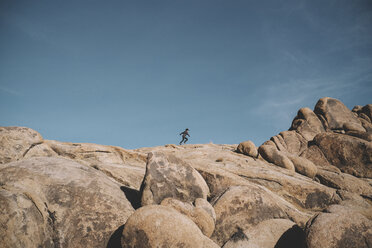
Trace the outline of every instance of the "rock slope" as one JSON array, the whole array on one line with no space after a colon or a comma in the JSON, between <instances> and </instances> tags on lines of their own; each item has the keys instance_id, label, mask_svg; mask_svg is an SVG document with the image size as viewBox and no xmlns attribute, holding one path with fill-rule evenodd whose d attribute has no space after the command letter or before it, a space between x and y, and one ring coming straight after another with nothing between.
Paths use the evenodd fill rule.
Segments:
<instances>
[{"instance_id":1,"label":"rock slope","mask_svg":"<svg viewBox=\"0 0 372 248\"><path fill-rule=\"evenodd\" d=\"M170 145L128 150L119 147L80 143L72 143L44 140L38 132L24 127L0 127L0 242L3 247L223 247L227 248L248 247L372 247L372 105L357 106L350 110L339 100L331 98L321 98L312 110L306 107L299 110L289 129L274 136L257 148L250 140L237 145L202 144L198 145Z\"/></svg>"}]
</instances>

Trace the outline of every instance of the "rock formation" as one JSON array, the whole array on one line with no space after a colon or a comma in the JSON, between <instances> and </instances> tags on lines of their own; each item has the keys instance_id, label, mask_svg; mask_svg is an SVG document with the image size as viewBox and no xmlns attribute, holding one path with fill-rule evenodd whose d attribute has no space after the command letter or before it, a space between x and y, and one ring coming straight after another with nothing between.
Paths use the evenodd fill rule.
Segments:
<instances>
[{"instance_id":1,"label":"rock formation","mask_svg":"<svg viewBox=\"0 0 372 248\"><path fill-rule=\"evenodd\" d=\"M308 221L306 228L306 242L308 248L322 247L325 248L335 247L342 248L354 247L363 248L368 248L372 246L372 221L367 218L356 211L352 209L343 207L338 205L332 205Z\"/></svg>"},{"instance_id":2,"label":"rock formation","mask_svg":"<svg viewBox=\"0 0 372 248\"><path fill-rule=\"evenodd\" d=\"M128 150L119 147L82 143L73 143L44 140L38 132L24 127L0 127L0 243L2 247L212 247L236 248L241 247L372 247L372 124L372 105L357 106L350 110L339 100L330 98L321 98L312 110L306 107L299 110L289 129L274 136L257 148L250 140L237 145L202 144L198 145L169 145Z\"/></svg>"},{"instance_id":3,"label":"rock formation","mask_svg":"<svg viewBox=\"0 0 372 248\"><path fill-rule=\"evenodd\" d=\"M200 174L196 170L186 163L172 155L167 156L158 152L156 153L149 153L147 163L145 176L141 186L142 198L142 206L153 204L160 204L164 198L172 197L187 202L192 202L198 198L202 198L206 199L209 193L209 189L206 183Z\"/></svg>"},{"instance_id":4,"label":"rock formation","mask_svg":"<svg viewBox=\"0 0 372 248\"><path fill-rule=\"evenodd\" d=\"M112 233L127 220L134 210L120 189L120 184L107 177L102 173L94 169L64 158L50 157L38 157L0 165L0 203L1 207L0 218L1 231L0 236L2 247L101 247L107 244Z\"/></svg>"},{"instance_id":5,"label":"rock formation","mask_svg":"<svg viewBox=\"0 0 372 248\"><path fill-rule=\"evenodd\" d=\"M149 205L139 209L130 217L125 225L123 232L122 243L122 248L131 247L179 247L192 248L196 247L215 248L220 247L211 240L202 234L201 230L197 226L192 220L172 208L159 205Z\"/></svg>"}]
</instances>

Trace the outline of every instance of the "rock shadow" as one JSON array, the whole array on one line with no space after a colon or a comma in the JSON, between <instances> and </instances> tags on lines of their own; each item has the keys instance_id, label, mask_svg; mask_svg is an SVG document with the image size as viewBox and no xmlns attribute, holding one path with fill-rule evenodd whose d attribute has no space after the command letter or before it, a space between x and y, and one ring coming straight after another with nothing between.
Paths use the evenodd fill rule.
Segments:
<instances>
[{"instance_id":1,"label":"rock shadow","mask_svg":"<svg viewBox=\"0 0 372 248\"><path fill-rule=\"evenodd\" d=\"M286 231L280 238L274 248L306 248L305 241L305 234L304 230L299 227L298 225L294 225L294 226Z\"/></svg>"},{"instance_id":2,"label":"rock shadow","mask_svg":"<svg viewBox=\"0 0 372 248\"><path fill-rule=\"evenodd\" d=\"M141 192L137 190L123 186L120 187L120 188L124 193L126 197L131 204L132 206L135 210L141 207Z\"/></svg>"},{"instance_id":3,"label":"rock shadow","mask_svg":"<svg viewBox=\"0 0 372 248\"><path fill-rule=\"evenodd\" d=\"M116 230L114 232L111 236L106 247L107 248L122 248L121 242L121 238L124 227L124 225L122 225Z\"/></svg>"}]
</instances>

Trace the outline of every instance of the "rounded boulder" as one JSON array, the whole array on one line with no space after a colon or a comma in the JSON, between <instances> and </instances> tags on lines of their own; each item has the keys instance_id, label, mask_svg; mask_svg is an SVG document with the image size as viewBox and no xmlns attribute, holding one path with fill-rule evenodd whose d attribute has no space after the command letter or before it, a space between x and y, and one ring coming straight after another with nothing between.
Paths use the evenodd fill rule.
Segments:
<instances>
[{"instance_id":1,"label":"rounded boulder","mask_svg":"<svg viewBox=\"0 0 372 248\"><path fill-rule=\"evenodd\" d=\"M323 213L318 214L308 221L305 231L306 233L306 243L308 248L316 248L320 247L325 248L348 248L353 247L364 248L368 248L372 246L372 222L361 214L348 208L338 205L332 205L326 209Z\"/></svg>"},{"instance_id":2,"label":"rounded boulder","mask_svg":"<svg viewBox=\"0 0 372 248\"><path fill-rule=\"evenodd\" d=\"M257 158L258 154L258 152L257 148L253 142L249 140L247 141L245 141L239 144L237 148L237 152L238 152L245 155L255 158Z\"/></svg>"},{"instance_id":3,"label":"rounded boulder","mask_svg":"<svg viewBox=\"0 0 372 248\"><path fill-rule=\"evenodd\" d=\"M149 205L139 209L133 214L128 219L123 230L121 242L123 248L140 247L177 247L192 248L196 247L215 248L220 247L202 233L196 224L187 217L170 207L158 205Z\"/></svg>"},{"instance_id":4,"label":"rounded boulder","mask_svg":"<svg viewBox=\"0 0 372 248\"><path fill-rule=\"evenodd\" d=\"M295 168L292 162L291 161L284 153L277 150L276 147L268 145L261 145L258 150L262 157L267 161L276 165L280 167L282 167L294 172Z\"/></svg>"}]
</instances>

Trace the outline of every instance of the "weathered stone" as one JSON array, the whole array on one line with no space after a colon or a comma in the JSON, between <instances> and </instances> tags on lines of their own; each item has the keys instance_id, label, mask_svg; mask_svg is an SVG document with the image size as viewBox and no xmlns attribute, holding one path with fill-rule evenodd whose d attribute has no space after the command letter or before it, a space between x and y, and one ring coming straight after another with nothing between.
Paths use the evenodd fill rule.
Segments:
<instances>
[{"instance_id":1,"label":"weathered stone","mask_svg":"<svg viewBox=\"0 0 372 248\"><path fill-rule=\"evenodd\" d=\"M124 164L142 167L144 167L146 160L146 156L147 155L129 151L119 147L94 144L86 143L77 143L61 142L50 140L46 140L45 143L54 151L60 156L78 161L82 161L90 165L95 164Z\"/></svg>"},{"instance_id":2,"label":"weathered stone","mask_svg":"<svg viewBox=\"0 0 372 248\"><path fill-rule=\"evenodd\" d=\"M267 161L276 165L287 169L291 171L295 171L295 168L293 164L285 155L285 154L277 150L275 147L266 145L261 145L258 150L262 157Z\"/></svg>"},{"instance_id":3,"label":"weathered stone","mask_svg":"<svg viewBox=\"0 0 372 248\"><path fill-rule=\"evenodd\" d=\"M333 130L334 129L343 129L344 124L347 123L356 127L361 130L364 130L360 122L357 117L355 117L353 113L340 101L336 99L326 97L320 99L317 103L314 109L314 113L323 117L327 123L329 128Z\"/></svg>"},{"instance_id":4,"label":"weathered stone","mask_svg":"<svg viewBox=\"0 0 372 248\"><path fill-rule=\"evenodd\" d=\"M154 152L163 154L157 159L158 169L153 171L157 178L165 177L160 181L151 181L157 195L165 193L159 197L160 202L151 204L169 204L186 218L193 221L203 238L210 235L216 222L220 221L212 237L221 237L230 244L232 240L237 240L233 247L248 240L260 239L259 235L271 230L276 225L270 225L258 233L261 223L273 218L286 218L297 224L282 235L274 247L288 247L285 242L292 242L288 235L296 233L302 235L300 231L309 218L329 205L337 203L372 219L370 199L371 199L372 179L356 177L343 173L329 161L318 142L320 138L310 140L312 134L343 136L347 139L354 139L365 144L372 143L362 139L361 135L368 137L368 132L354 131L345 124L344 129L335 129L327 134L320 126L318 130L304 128L310 136L306 137L300 128L282 132L271 140L264 143L286 158L294 165L295 170L303 175L267 162L260 155L256 158L236 153L237 145L228 145L206 144L178 146L172 145L136 149L131 151L116 147L48 141L43 140L29 148L24 156L18 158L24 160L33 157L64 157L77 162L89 172L98 173L103 184L108 180L119 188L119 193L114 196L129 199L134 208L140 207L141 196L144 192L146 177L141 192L137 191L145 174L147 153ZM13 212L18 212L11 220L18 225L18 231L13 232L20 236L27 232L28 237L18 239L18 247L29 247L30 242L39 244L43 247L65 246L57 242L68 238L57 236L66 233L72 237L73 226L80 226L59 212L60 204L64 206L57 193L52 205L38 185L40 179L34 180L31 173L29 178L24 177L16 186L7 184L0 180L0 206L7 206L0 209L1 215L7 217L0 220L0 233L4 233L1 228ZM188 174L183 172L185 162L204 178L200 183L189 184ZM82 208L90 195L89 190L70 194L77 199L75 208ZM370 154L356 151L347 153L341 162L348 161L358 167L358 158ZM86 233L76 232L81 236L103 237L107 240L107 231L102 236L101 229L92 229L88 226ZM121 231L126 218L109 225L118 242L121 237L116 237ZM321 118L328 127L327 120L323 116L318 117L310 111L310 117L299 119L300 127L303 123L310 124L306 119L314 118L315 126L319 124ZM359 119L364 128L368 118L363 112L352 112L353 116ZM70 221L69 232L62 230L60 216ZM72 190L59 185L55 191L68 196ZM112 235L109 241L92 247L120 247L112 244ZM83 186L101 193L100 182L95 188L93 182ZM207 190L197 196L193 193L199 186ZM215 210L207 200L208 186L210 191L209 198L214 206L219 206L219 211ZM147 240L140 230L134 235L140 240ZM334 140L342 145L338 149L348 150L350 145ZM232 186L252 189L232 192ZM53 230L53 221L58 224L58 233ZM94 219L92 225L101 225L101 220ZM248 236L247 230L252 230L258 235ZM164 197L172 197L171 203L165 203ZM174 230L174 217L172 221L170 232ZM316 178L312 179L315 170L318 170ZM162 230L161 225L151 230ZM7 243L12 236L5 235ZM189 246L201 247L203 243ZM33 190L22 192L25 187ZM147 193L153 194L151 186ZM342 131L345 135L333 133ZM113 222L104 218L103 222ZM77 247L83 246L79 240ZM138 243L139 248L146 243ZM100 211L98 215L107 215ZM15 187L17 191L9 191ZM308 163L312 166L302 166ZM166 165L172 169L165 169ZM24 180L26 187L22 186Z\"/></svg>"},{"instance_id":5,"label":"weathered stone","mask_svg":"<svg viewBox=\"0 0 372 248\"><path fill-rule=\"evenodd\" d=\"M372 197L372 187L366 182L358 178L348 174L344 173L337 173L319 169L317 175L316 175L319 180L322 184L332 188L346 190L350 192L356 193Z\"/></svg>"},{"instance_id":6,"label":"weathered stone","mask_svg":"<svg viewBox=\"0 0 372 248\"><path fill-rule=\"evenodd\" d=\"M280 135L276 135L272 137L271 136L270 140L273 141L278 151L286 152L287 150L287 148L284 140L282 136Z\"/></svg>"},{"instance_id":7,"label":"weathered stone","mask_svg":"<svg viewBox=\"0 0 372 248\"><path fill-rule=\"evenodd\" d=\"M343 207L339 205L332 205L322 213L318 214L308 221L305 231L306 233L306 243L308 248L316 248L320 247L325 248L348 248L353 247L364 248L368 248L372 246L372 222L362 215L352 209Z\"/></svg>"},{"instance_id":8,"label":"weathered stone","mask_svg":"<svg viewBox=\"0 0 372 248\"><path fill-rule=\"evenodd\" d=\"M168 197L178 199L185 202L194 202L196 198L202 198L206 199L209 193L209 189L206 183L200 174L188 164L172 155L168 155L158 152L149 153L146 168L146 174L141 186L142 196L142 206L153 204L160 204L162 200Z\"/></svg>"},{"instance_id":9,"label":"weathered stone","mask_svg":"<svg viewBox=\"0 0 372 248\"><path fill-rule=\"evenodd\" d=\"M305 150L299 156L307 159L313 162L316 166L321 167L328 167L332 166L322 152L319 147L314 144L312 144Z\"/></svg>"},{"instance_id":10,"label":"weathered stone","mask_svg":"<svg viewBox=\"0 0 372 248\"><path fill-rule=\"evenodd\" d=\"M332 204L337 203L339 200L335 190L324 186L298 174L291 175L288 170L278 167L273 167L262 162L256 170L252 164L249 168L237 169L233 173L225 170L214 168L202 169L198 169L201 174L205 179L211 191L211 197L217 197L232 186L241 186L245 185L249 186L252 183L260 185L276 193L284 198L291 203L306 209L322 209L326 206ZM299 214L297 224L300 224L306 216ZM264 169L266 165L268 168Z\"/></svg>"},{"instance_id":11,"label":"weathered stone","mask_svg":"<svg viewBox=\"0 0 372 248\"><path fill-rule=\"evenodd\" d=\"M148 148L138 149L139 152L149 152L153 150L168 154L173 154L182 160L187 162L199 172L207 183L210 190L211 198L214 198L231 186L248 185L253 184L260 185L272 191L297 207L301 211L296 222L299 226L303 219L311 218L313 211L318 211L331 204L337 203L340 200L336 193L336 190L322 185L311 179L278 166L274 166L264 160L256 159L239 154L235 152L236 146L232 145L225 145L206 144L202 145L198 145L197 148L189 147L184 147L176 150L164 147ZM219 163L214 161L219 157L223 157L226 163ZM301 209L305 209L310 215L303 213ZM338 167L329 167L339 171Z\"/></svg>"},{"instance_id":12,"label":"weathered stone","mask_svg":"<svg viewBox=\"0 0 372 248\"><path fill-rule=\"evenodd\" d=\"M343 126L343 128L345 132L352 131L360 132L364 132L366 131L363 126L360 125L355 123L344 123Z\"/></svg>"},{"instance_id":13,"label":"weathered stone","mask_svg":"<svg viewBox=\"0 0 372 248\"><path fill-rule=\"evenodd\" d=\"M276 147L276 144L271 140L267 140L269 141L265 141L262 145L268 145Z\"/></svg>"},{"instance_id":14,"label":"weathered stone","mask_svg":"<svg viewBox=\"0 0 372 248\"><path fill-rule=\"evenodd\" d=\"M245 230L252 226L256 225L264 220L276 218L290 218L291 214L287 207L283 203L283 201L279 197L262 187L252 185L250 186L235 186L230 188L222 195L216 199L213 205L214 209L215 209L217 218L215 230L212 236L212 238L217 244L222 245L239 229Z\"/></svg>"},{"instance_id":15,"label":"weathered stone","mask_svg":"<svg viewBox=\"0 0 372 248\"><path fill-rule=\"evenodd\" d=\"M368 104L364 106L361 110L362 113L366 115L369 119L371 122L372 120L372 104Z\"/></svg>"},{"instance_id":16,"label":"weathered stone","mask_svg":"<svg viewBox=\"0 0 372 248\"><path fill-rule=\"evenodd\" d=\"M238 227L237 230L230 238L222 247L223 248L244 248L248 247L249 240L248 238L241 228ZM255 246L250 246L250 247L255 248L260 248Z\"/></svg>"},{"instance_id":17,"label":"weathered stone","mask_svg":"<svg viewBox=\"0 0 372 248\"><path fill-rule=\"evenodd\" d=\"M39 133L29 128L23 127L0 127L0 164L2 164L22 159L28 152L31 148L43 142L43 139Z\"/></svg>"},{"instance_id":18,"label":"weathered stone","mask_svg":"<svg viewBox=\"0 0 372 248\"><path fill-rule=\"evenodd\" d=\"M362 110L362 106L361 105L357 105L353 107L352 112L356 112L357 113L361 111Z\"/></svg>"},{"instance_id":19,"label":"weathered stone","mask_svg":"<svg viewBox=\"0 0 372 248\"><path fill-rule=\"evenodd\" d=\"M196 224L187 217L170 207L158 205L150 205L141 208L131 215L125 225L122 235L122 248L143 247L179 247L192 248L197 247L215 248L220 247L208 238L209 237L204 236Z\"/></svg>"},{"instance_id":20,"label":"weathered stone","mask_svg":"<svg viewBox=\"0 0 372 248\"><path fill-rule=\"evenodd\" d=\"M298 238L298 231L296 232L295 230L301 230L295 223L289 220L285 219L271 219L260 222L258 225L253 226L246 230L240 235L236 234L232 236L229 241L224 244L223 248L243 248L247 247L252 248L272 248L276 247L280 239L288 239L280 242L285 242L290 243L291 246L285 246L287 247L293 247L302 248L304 245L304 239ZM278 246L283 248L284 246Z\"/></svg>"},{"instance_id":21,"label":"weathered stone","mask_svg":"<svg viewBox=\"0 0 372 248\"><path fill-rule=\"evenodd\" d=\"M371 123L371 119L364 113L360 113L358 114L359 118L360 121L364 120L368 123ZM362 124L363 126L363 123Z\"/></svg>"},{"instance_id":22,"label":"weathered stone","mask_svg":"<svg viewBox=\"0 0 372 248\"><path fill-rule=\"evenodd\" d=\"M58 155L45 143L40 143L42 144L37 144L30 148L23 158L25 159L35 157L57 157Z\"/></svg>"},{"instance_id":23,"label":"weathered stone","mask_svg":"<svg viewBox=\"0 0 372 248\"><path fill-rule=\"evenodd\" d=\"M0 229L0 243L5 247L106 247L111 235L119 226L123 224L134 210L120 189L120 185L114 182L103 174L91 168L63 158L57 158L39 157L0 165Z\"/></svg>"},{"instance_id":24,"label":"weathered stone","mask_svg":"<svg viewBox=\"0 0 372 248\"><path fill-rule=\"evenodd\" d=\"M237 148L237 152L242 153L242 154L256 158L258 155L257 147L255 146L253 142L249 140L250 141L246 141L239 144Z\"/></svg>"},{"instance_id":25,"label":"weathered stone","mask_svg":"<svg viewBox=\"0 0 372 248\"><path fill-rule=\"evenodd\" d=\"M361 121L362 125L366 131L368 133L372 133L372 123L364 119L360 118L358 119Z\"/></svg>"},{"instance_id":26,"label":"weathered stone","mask_svg":"<svg viewBox=\"0 0 372 248\"><path fill-rule=\"evenodd\" d=\"M311 109L307 108L301 108L298 112L292 123L290 130L295 130L303 136L306 140L311 141L315 136L317 134L325 131L323 126L321 122L317 116Z\"/></svg>"},{"instance_id":27,"label":"weathered stone","mask_svg":"<svg viewBox=\"0 0 372 248\"><path fill-rule=\"evenodd\" d=\"M294 166L296 172L301 174L310 178L314 178L317 172L317 168L310 160L306 159L305 158L290 154L287 154L287 157L290 159Z\"/></svg>"},{"instance_id":28,"label":"weathered stone","mask_svg":"<svg viewBox=\"0 0 372 248\"><path fill-rule=\"evenodd\" d=\"M363 215L367 218L371 220L372 220L372 206L369 199L371 199L372 197L370 194L369 196L363 195L363 196L357 193L353 193L349 191L345 190L337 190L337 194L341 197L342 201L338 204L345 207L350 208L359 213Z\"/></svg>"},{"instance_id":29,"label":"weathered stone","mask_svg":"<svg viewBox=\"0 0 372 248\"><path fill-rule=\"evenodd\" d=\"M307 141L305 138L295 131L284 131L279 134L283 139L286 145L286 151L290 153L297 154L299 154L307 148Z\"/></svg>"},{"instance_id":30,"label":"weathered stone","mask_svg":"<svg viewBox=\"0 0 372 248\"><path fill-rule=\"evenodd\" d=\"M297 154L301 153L301 152L307 148L307 141L305 138L295 131L283 131L278 135L271 137L271 142L273 142L278 150L282 152L287 152Z\"/></svg>"},{"instance_id":31,"label":"weathered stone","mask_svg":"<svg viewBox=\"0 0 372 248\"><path fill-rule=\"evenodd\" d=\"M314 139L315 144L318 146L329 162L333 165L338 167L342 171L354 175L358 177L372 177L372 143L358 138L347 135L338 134L330 133L322 133L317 135Z\"/></svg>"},{"instance_id":32,"label":"weathered stone","mask_svg":"<svg viewBox=\"0 0 372 248\"><path fill-rule=\"evenodd\" d=\"M200 207L196 207L194 206L190 203L182 202L176 199L172 198L165 198L161 203L161 205L171 207L190 218L194 223L198 226L205 236L210 237L212 234L214 230L215 226L215 221L211 215L204 209ZM203 198L199 198L197 199L201 199Z\"/></svg>"},{"instance_id":33,"label":"weathered stone","mask_svg":"<svg viewBox=\"0 0 372 248\"><path fill-rule=\"evenodd\" d=\"M139 190L143 178L145 173L146 155L129 151L119 147L84 143L74 143L62 142L47 140L43 143L47 146L58 156L72 159L78 162L92 167L103 172L108 176L127 187Z\"/></svg>"},{"instance_id":34,"label":"weathered stone","mask_svg":"<svg viewBox=\"0 0 372 248\"><path fill-rule=\"evenodd\" d=\"M372 133L356 131L347 131L346 134L352 136L365 140L369 142L372 142Z\"/></svg>"},{"instance_id":35,"label":"weathered stone","mask_svg":"<svg viewBox=\"0 0 372 248\"><path fill-rule=\"evenodd\" d=\"M216 216L215 211L212 205L206 200L202 198L197 198L194 203L195 207L197 208L201 208L205 210L212 218L214 221L215 223L216 219Z\"/></svg>"},{"instance_id":36,"label":"weathered stone","mask_svg":"<svg viewBox=\"0 0 372 248\"><path fill-rule=\"evenodd\" d=\"M140 189L141 183L145 174L145 168L123 164L97 163L99 162L95 163L91 163L90 166L102 172L108 176L114 179L114 180L127 187L138 190Z\"/></svg>"},{"instance_id":37,"label":"weathered stone","mask_svg":"<svg viewBox=\"0 0 372 248\"><path fill-rule=\"evenodd\" d=\"M231 172L227 171L217 168L211 168L207 169L200 169L198 170L206 182L210 190L211 199L223 192L231 186L247 185L250 183L246 180Z\"/></svg>"}]
</instances>

